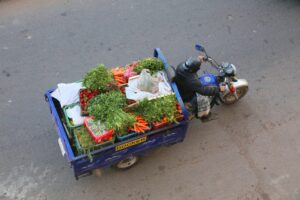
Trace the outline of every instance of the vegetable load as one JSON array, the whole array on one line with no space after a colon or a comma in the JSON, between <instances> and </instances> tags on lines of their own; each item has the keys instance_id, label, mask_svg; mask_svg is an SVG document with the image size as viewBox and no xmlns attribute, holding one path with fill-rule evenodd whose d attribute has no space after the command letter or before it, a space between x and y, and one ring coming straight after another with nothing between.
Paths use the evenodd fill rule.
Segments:
<instances>
[{"instance_id":1,"label":"vegetable load","mask_svg":"<svg viewBox=\"0 0 300 200\"><path fill-rule=\"evenodd\" d=\"M126 78L124 77L125 69L120 67L116 68L115 68L111 70L113 74L114 79L115 79L118 85L126 84L127 82Z\"/></svg>"},{"instance_id":2,"label":"vegetable load","mask_svg":"<svg viewBox=\"0 0 300 200\"><path fill-rule=\"evenodd\" d=\"M140 116L138 115L136 115L136 122L133 123L133 127L130 127L129 130L137 133L144 133L146 131L150 130L150 128L148 122Z\"/></svg>"},{"instance_id":3,"label":"vegetable load","mask_svg":"<svg viewBox=\"0 0 300 200\"><path fill-rule=\"evenodd\" d=\"M164 70L164 65L162 61L160 59L156 58L145 58L147 59L140 60L137 65L133 70L139 74L143 69L147 69L153 74L159 71Z\"/></svg>"},{"instance_id":4,"label":"vegetable load","mask_svg":"<svg viewBox=\"0 0 300 200\"><path fill-rule=\"evenodd\" d=\"M139 102L137 106L134 109L134 113L140 114L145 120L151 123L161 121L165 116L168 123L169 122L174 122L176 121L176 117L175 117L177 112L176 105L177 101L175 96L176 95L173 94L169 95L158 98L151 100L145 99Z\"/></svg>"},{"instance_id":5,"label":"vegetable load","mask_svg":"<svg viewBox=\"0 0 300 200\"><path fill-rule=\"evenodd\" d=\"M99 121L93 120L93 117L89 117L84 120L84 124L87 129L92 137L96 143L98 143L106 141L112 140L113 138L114 131L111 129L112 130L107 130L105 126Z\"/></svg>"},{"instance_id":6,"label":"vegetable load","mask_svg":"<svg viewBox=\"0 0 300 200\"><path fill-rule=\"evenodd\" d=\"M86 74L83 81L83 86L91 90L94 90L107 91L112 83L114 82L113 75L110 71L106 69L106 67L102 64L100 64L93 68L89 71Z\"/></svg>"},{"instance_id":7,"label":"vegetable load","mask_svg":"<svg viewBox=\"0 0 300 200\"><path fill-rule=\"evenodd\" d=\"M117 133L120 132L126 132L127 128L127 127L132 126L135 121L135 117L124 111L123 110L123 109L126 105L126 98L121 92L115 91L105 93L101 94L90 100L88 104L87 113L88 111L89 115L94 117L94 120L98 120L102 122L105 126L106 128L115 130Z\"/></svg>"},{"instance_id":8,"label":"vegetable load","mask_svg":"<svg viewBox=\"0 0 300 200\"><path fill-rule=\"evenodd\" d=\"M99 92L98 90L94 90L92 91L88 89L82 89L79 91L79 95L81 111L82 115L87 115L87 110L86 112L87 106L87 104L89 100L95 96L96 96L100 93Z\"/></svg>"},{"instance_id":9,"label":"vegetable load","mask_svg":"<svg viewBox=\"0 0 300 200\"><path fill-rule=\"evenodd\" d=\"M76 128L74 132L76 136L81 148L83 149L87 149L91 148L96 145L95 141L92 138L86 129L82 126L83 127Z\"/></svg>"},{"instance_id":10,"label":"vegetable load","mask_svg":"<svg viewBox=\"0 0 300 200\"><path fill-rule=\"evenodd\" d=\"M127 80L131 77L137 75L137 72L134 71L134 69L137 65L138 67L138 62L134 62L125 66L126 69L124 73L124 76Z\"/></svg>"},{"instance_id":11,"label":"vegetable load","mask_svg":"<svg viewBox=\"0 0 300 200\"><path fill-rule=\"evenodd\" d=\"M107 140L98 144L95 141L91 136L87 129L83 126L79 127L74 130L74 140L76 149L78 154L86 154L90 160L91 162L93 159L93 157L91 153L93 151L101 148L114 142L114 139L110 140Z\"/></svg>"},{"instance_id":12,"label":"vegetable load","mask_svg":"<svg viewBox=\"0 0 300 200\"><path fill-rule=\"evenodd\" d=\"M80 90L79 95L81 110L81 115L86 115L84 121L84 125L71 132L77 139L76 146L80 145L82 149L88 149L99 148L106 143L114 143L117 134L118 141L125 140L119 138L133 137L134 135L146 133L146 132L171 123L179 121L177 116L182 116L182 111L174 94L170 94L152 99L134 100L126 98L125 91L129 78L137 75L141 76L142 71L149 71L151 75L155 74L164 69L164 65L162 61L156 58L147 58L127 64L125 67L118 67L110 69L106 68L104 64L100 64L88 71L84 76L83 83L84 88Z\"/></svg>"}]
</instances>

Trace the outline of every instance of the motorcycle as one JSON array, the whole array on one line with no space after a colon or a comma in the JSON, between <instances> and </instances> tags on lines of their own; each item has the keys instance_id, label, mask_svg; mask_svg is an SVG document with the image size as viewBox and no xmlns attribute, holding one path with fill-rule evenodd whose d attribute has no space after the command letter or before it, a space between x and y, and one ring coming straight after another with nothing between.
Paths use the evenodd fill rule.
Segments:
<instances>
[{"instance_id":1,"label":"motorcycle","mask_svg":"<svg viewBox=\"0 0 300 200\"><path fill-rule=\"evenodd\" d=\"M218 76L211 73L206 72L199 77L199 82L200 81L202 85L209 86L218 86L220 83L226 86L226 90L223 92L218 94L211 98L211 106L223 104L227 105L234 104L247 94L248 90L248 84L247 80L237 78L236 73L236 69L235 65L229 63L225 63L219 64L211 57L207 53L204 47L200 44L196 44L194 48L204 54L205 58L203 59L206 61L214 68L218 71Z\"/></svg>"}]
</instances>

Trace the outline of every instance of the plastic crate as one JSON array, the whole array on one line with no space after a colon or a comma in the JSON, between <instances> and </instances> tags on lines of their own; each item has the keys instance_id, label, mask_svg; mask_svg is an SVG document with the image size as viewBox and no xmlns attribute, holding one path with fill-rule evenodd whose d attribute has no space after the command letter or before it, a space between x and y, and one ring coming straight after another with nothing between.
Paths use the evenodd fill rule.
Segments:
<instances>
[{"instance_id":1,"label":"plastic crate","mask_svg":"<svg viewBox=\"0 0 300 200\"><path fill-rule=\"evenodd\" d=\"M123 141L135 136L139 134L140 133L134 132L130 133L129 133L125 135L119 136L120 135L116 134L116 137L118 141Z\"/></svg>"},{"instance_id":2,"label":"plastic crate","mask_svg":"<svg viewBox=\"0 0 300 200\"><path fill-rule=\"evenodd\" d=\"M71 133L66 124L67 123L62 123L63 126L69 139L72 139L73 137L72 133Z\"/></svg>"},{"instance_id":3,"label":"plastic crate","mask_svg":"<svg viewBox=\"0 0 300 200\"><path fill-rule=\"evenodd\" d=\"M81 124L76 125L72 124L73 123L69 120L72 120L68 117L67 112L67 110L76 106L80 106L79 103L73 103L75 104L68 105L63 107L63 112L64 114L67 127L70 132L73 132L74 129L83 125L83 123Z\"/></svg>"},{"instance_id":4,"label":"plastic crate","mask_svg":"<svg viewBox=\"0 0 300 200\"><path fill-rule=\"evenodd\" d=\"M153 121L152 126L154 130L161 128L170 124L172 123L168 122L160 121L162 122L154 122Z\"/></svg>"},{"instance_id":5,"label":"plastic crate","mask_svg":"<svg viewBox=\"0 0 300 200\"><path fill-rule=\"evenodd\" d=\"M109 141L114 135L114 130L110 129L111 130L102 130L100 129L95 131L102 132L100 133L96 133L91 126L90 123L93 122L93 117L86 117L84 121L84 125L95 142L97 143L105 141ZM97 129L100 127L95 128Z\"/></svg>"},{"instance_id":6,"label":"plastic crate","mask_svg":"<svg viewBox=\"0 0 300 200\"><path fill-rule=\"evenodd\" d=\"M173 123L166 121L162 120L161 122L153 122L152 125L153 129L155 130L171 124ZM184 119L184 115L180 114L177 116L176 117L176 121L179 122L183 120Z\"/></svg>"},{"instance_id":7,"label":"plastic crate","mask_svg":"<svg viewBox=\"0 0 300 200\"><path fill-rule=\"evenodd\" d=\"M115 135L112 140L107 141L103 142L97 144L92 138L88 131L84 126L80 126L80 127L75 128L73 133L74 137L74 143L77 151L79 155L84 154L88 154L93 151L112 144L115 142ZM88 146L82 146L82 144L80 144L80 137L86 137L90 142Z\"/></svg>"}]
</instances>

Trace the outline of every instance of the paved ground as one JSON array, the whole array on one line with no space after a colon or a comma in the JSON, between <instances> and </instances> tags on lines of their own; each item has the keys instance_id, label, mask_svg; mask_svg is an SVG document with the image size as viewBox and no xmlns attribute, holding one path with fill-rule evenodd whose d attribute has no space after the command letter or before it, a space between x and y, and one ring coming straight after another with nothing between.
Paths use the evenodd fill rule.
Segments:
<instances>
[{"instance_id":1,"label":"paved ground","mask_svg":"<svg viewBox=\"0 0 300 200\"><path fill-rule=\"evenodd\" d=\"M21 199L38 200L98 199L107 200L124 199L141 200L164 199L228 200L300 200L300 194L300 109L298 104L300 96L300 2L296 0L248 0L214 1L194 0L185 1L175 0L163 1L113 0L109 1L99 0L57 0L44 2L36 0L0 0L0 196L1 200ZM249 94L240 102L234 106L216 108L220 119L204 124L195 121L191 122L186 139L183 143L167 148L158 149L143 158L139 165L126 172L107 170L100 176L90 176L76 182L65 158L61 157L57 142L57 136L46 104L43 100L43 92L58 83L76 81L91 67L99 63L115 66L151 55L153 47L160 47L165 53L169 61L174 65L195 53L193 46L195 42L203 42L210 54L219 60L230 61L237 65L240 76L248 79L250 84Z\"/></svg>"}]
</instances>

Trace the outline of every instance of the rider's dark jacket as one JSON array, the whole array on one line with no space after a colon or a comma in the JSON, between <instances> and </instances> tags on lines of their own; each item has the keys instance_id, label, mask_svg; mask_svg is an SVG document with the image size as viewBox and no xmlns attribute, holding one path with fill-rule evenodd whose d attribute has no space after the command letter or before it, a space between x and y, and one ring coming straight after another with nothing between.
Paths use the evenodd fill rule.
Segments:
<instances>
[{"instance_id":1,"label":"rider's dark jacket","mask_svg":"<svg viewBox=\"0 0 300 200\"><path fill-rule=\"evenodd\" d=\"M204 96L213 96L219 92L219 87L215 86L203 86L200 82L198 78L197 73L193 73L189 72L188 71L185 65L185 62L183 62L178 65L175 72L175 81L179 90L181 96L184 102L189 102L196 96L196 92Z\"/></svg>"}]
</instances>

